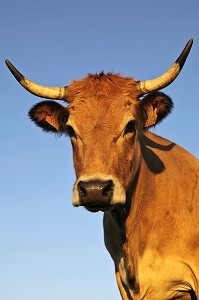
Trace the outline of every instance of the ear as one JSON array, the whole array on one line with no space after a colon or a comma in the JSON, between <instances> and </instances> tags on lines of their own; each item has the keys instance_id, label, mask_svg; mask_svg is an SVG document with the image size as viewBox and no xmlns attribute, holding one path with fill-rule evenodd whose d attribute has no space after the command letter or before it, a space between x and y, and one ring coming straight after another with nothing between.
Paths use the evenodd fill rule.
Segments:
<instances>
[{"instance_id":1,"label":"ear","mask_svg":"<svg viewBox=\"0 0 199 300\"><path fill-rule=\"evenodd\" d=\"M169 97L165 94L161 92L155 92L147 95L142 99L139 105L138 112L138 116L140 125L143 129L145 127L149 127L155 125L160 122L172 111L173 107L173 103L170 97Z\"/></svg>"},{"instance_id":2,"label":"ear","mask_svg":"<svg viewBox=\"0 0 199 300\"><path fill-rule=\"evenodd\" d=\"M44 131L49 132L55 132L60 133L65 132L66 128L66 124L68 119L68 109L59 104L55 102L51 101L44 101L37 104L30 109L29 114L30 119L38 126L42 128Z\"/></svg>"}]
</instances>

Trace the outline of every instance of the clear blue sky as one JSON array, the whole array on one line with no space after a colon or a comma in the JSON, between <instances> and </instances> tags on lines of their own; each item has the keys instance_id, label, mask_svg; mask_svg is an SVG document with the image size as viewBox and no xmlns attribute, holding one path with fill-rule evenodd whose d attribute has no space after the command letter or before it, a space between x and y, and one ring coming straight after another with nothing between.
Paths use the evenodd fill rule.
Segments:
<instances>
[{"instance_id":1,"label":"clear blue sky","mask_svg":"<svg viewBox=\"0 0 199 300\"><path fill-rule=\"evenodd\" d=\"M102 213L92 214L81 208L73 208L71 201L74 175L70 142L64 137L57 139L52 135L43 133L30 122L27 116L28 109L40 99L28 93L17 83L7 69L3 61L8 57L19 70L34 81L44 85L68 85L72 79L80 79L89 72L97 72L101 70L119 72L126 76L132 76L138 79L148 79L159 75L166 70L177 57L189 38L193 37L194 45L182 72L173 84L163 91L173 98L175 105L175 110L161 125L156 127L155 132L180 144L198 157L199 153L198 125L199 105L198 91L199 83L199 0L170 0L164 1L156 0L59 0L53 1L1 0L0 15L0 63L1 101L0 178L0 300L92 300L121 299L115 283L113 263L103 244Z\"/></svg>"}]
</instances>

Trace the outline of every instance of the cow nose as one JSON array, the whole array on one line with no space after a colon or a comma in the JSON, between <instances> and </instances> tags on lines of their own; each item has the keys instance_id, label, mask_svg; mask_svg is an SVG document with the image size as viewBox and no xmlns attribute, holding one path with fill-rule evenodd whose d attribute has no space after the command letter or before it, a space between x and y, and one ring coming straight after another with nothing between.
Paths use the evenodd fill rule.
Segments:
<instances>
[{"instance_id":1,"label":"cow nose","mask_svg":"<svg viewBox=\"0 0 199 300\"><path fill-rule=\"evenodd\" d=\"M89 181L80 181L78 184L78 188L79 196L81 204L82 205L95 207L96 206L105 206L109 205L113 195L113 191L114 185L112 181L112 180L103 181L99 180L93 180Z\"/></svg>"}]
</instances>

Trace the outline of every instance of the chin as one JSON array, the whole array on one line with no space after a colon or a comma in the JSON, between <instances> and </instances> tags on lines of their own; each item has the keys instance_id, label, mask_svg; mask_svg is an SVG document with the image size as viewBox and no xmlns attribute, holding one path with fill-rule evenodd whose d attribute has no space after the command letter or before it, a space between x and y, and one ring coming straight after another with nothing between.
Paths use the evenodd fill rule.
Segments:
<instances>
[{"instance_id":1,"label":"chin","mask_svg":"<svg viewBox=\"0 0 199 300\"><path fill-rule=\"evenodd\" d=\"M116 206L110 205L108 206L102 207L98 207L84 206L87 211L88 209L88 211L93 213L100 212L105 212L113 210L113 208Z\"/></svg>"}]
</instances>

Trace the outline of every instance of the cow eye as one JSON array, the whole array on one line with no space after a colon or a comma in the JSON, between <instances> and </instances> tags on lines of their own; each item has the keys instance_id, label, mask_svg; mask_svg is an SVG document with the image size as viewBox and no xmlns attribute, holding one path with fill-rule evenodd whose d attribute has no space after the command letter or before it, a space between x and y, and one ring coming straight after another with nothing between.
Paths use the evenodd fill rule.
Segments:
<instances>
[{"instance_id":1,"label":"cow eye","mask_svg":"<svg viewBox=\"0 0 199 300\"><path fill-rule=\"evenodd\" d=\"M72 126L68 125L67 124L66 130L69 136L71 137L75 137L76 138L77 137L75 132Z\"/></svg>"},{"instance_id":2,"label":"cow eye","mask_svg":"<svg viewBox=\"0 0 199 300\"><path fill-rule=\"evenodd\" d=\"M128 122L126 126L124 131L124 135L126 135L128 133L133 133L135 129L135 120L132 120Z\"/></svg>"}]
</instances>

